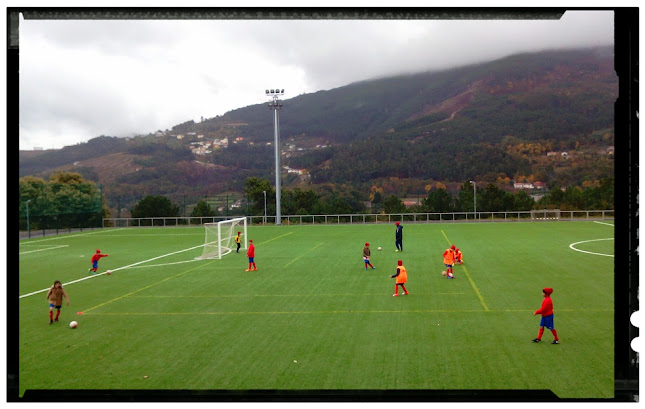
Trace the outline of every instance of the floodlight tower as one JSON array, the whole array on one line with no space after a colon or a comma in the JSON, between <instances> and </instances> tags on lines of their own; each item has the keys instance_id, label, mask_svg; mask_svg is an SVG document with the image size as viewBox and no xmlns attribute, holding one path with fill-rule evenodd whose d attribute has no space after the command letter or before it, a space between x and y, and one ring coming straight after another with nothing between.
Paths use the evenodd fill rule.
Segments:
<instances>
[{"instance_id":1,"label":"floodlight tower","mask_svg":"<svg viewBox=\"0 0 645 409\"><path fill-rule=\"evenodd\" d=\"M274 111L274 133L275 155L276 204L276 218L275 225L281 225L281 201L280 203L281 193L280 166L280 154L281 156L279 141L279 118L278 111L282 108L283 104L279 97L284 95L284 89L266 89L266 96L272 98L268 105L270 109Z\"/></svg>"}]
</instances>

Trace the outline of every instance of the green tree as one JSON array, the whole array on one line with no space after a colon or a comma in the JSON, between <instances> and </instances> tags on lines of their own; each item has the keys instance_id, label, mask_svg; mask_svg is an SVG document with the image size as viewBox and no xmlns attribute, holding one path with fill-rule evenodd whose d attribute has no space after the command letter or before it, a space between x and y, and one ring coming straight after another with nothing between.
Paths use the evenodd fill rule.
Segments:
<instances>
[{"instance_id":1,"label":"green tree","mask_svg":"<svg viewBox=\"0 0 645 409\"><path fill-rule=\"evenodd\" d=\"M493 183L489 183L483 191L477 197L477 211L495 212L504 210L504 199L506 192L502 190L496 185Z\"/></svg>"},{"instance_id":2,"label":"green tree","mask_svg":"<svg viewBox=\"0 0 645 409\"><path fill-rule=\"evenodd\" d=\"M275 214L275 190L267 179L256 177L250 177L245 181L243 190L250 204L249 209L249 213L256 215L264 215L265 193L266 191L267 209L267 214Z\"/></svg>"},{"instance_id":3,"label":"green tree","mask_svg":"<svg viewBox=\"0 0 645 409\"><path fill-rule=\"evenodd\" d=\"M513 210L520 211L528 211L532 209L535 203L533 199L528 193L522 190L513 195Z\"/></svg>"},{"instance_id":4,"label":"green tree","mask_svg":"<svg viewBox=\"0 0 645 409\"><path fill-rule=\"evenodd\" d=\"M179 217L179 206L175 205L167 198L163 196L156 196L148 195L135 205L131 212L133 218L167 217Z\"/></svg>"},{"instance_id":5,"label":"green tree","mask_svg":"<svg viewBox=\"0 0 645 409\"><path fill-rule=\"evenodd\" d=\"M211 209L210 205L204 200L202 198L195 206L191 212L190 217L211 217L216 215L215 211Z\"/></svg>"},{"instance_id":6,"label":"green tree","mask_svg":"<svg viewBox=\"0 0 645 409\"><path fill-rule=\"evenodd\" d=\"M423 200L423 206L426 212L439 212L444 213L452 211L454 202L453 198L443 187L438 189L429 191L427 198Z\"/></svg>"},{"instance_id":7,"label":"green tree","mask_svg":"<svg viewBox=\"0 0 645 409\"><path fill-rule=\"evenodd\" d=\"M455 205L455 209L462 212L474 212L474 207L475 193L473 188L473 184L468 181L464 181L460 187L460 190Z\"/></svg>"},{"instance_id":8,"label":"green tree","mask_svg":"<svg viewBox=\"0 0 645 409\"><path fill-rule=\"evenodd\" d=\"M384 210L386 214L403 213L407 210L402 200L395 195L391 195L385 199L383 204Z\"/></svg>"}]
</instances>

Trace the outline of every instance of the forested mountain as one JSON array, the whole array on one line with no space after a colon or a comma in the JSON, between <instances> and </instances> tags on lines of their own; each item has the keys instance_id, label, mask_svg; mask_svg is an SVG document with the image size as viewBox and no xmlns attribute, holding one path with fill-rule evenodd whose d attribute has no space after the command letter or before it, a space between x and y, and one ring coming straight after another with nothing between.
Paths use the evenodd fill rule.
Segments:
<instances>
[{"instance_id":1,"label":"forested mountain","mask_svg":"<svg viewBox=\"0 0 645 409\"><path fill-rule=\"evenodd\" d=\"M285 173L283 186L327 189L331 186L354 189L367 197L372 185L400 195L424 194L428 186L439 182L455 190L465 180L497 183L503 188L512 188L514 181L541 181L550 186L582 186L613 175L614 103L618 95L618 79L614 70L613 48L601 48L549 51L516 55L495 61L440 71L362 81L338 88L286 99L280 117L282 165L306 171L305 176ZM19 174L46 177L56 170L74 171L103 185L108 201L129 196L140 199L144 194L207 195L233 191L240 192L246 179L253 176L273 179L273 116L266 103L259 103L196 123L190 120L171 129L133 138L99 137L82 144L40 153L20 152ZM213 146L197 155L190 148L200 143L224 140L228 142L227 147Z\"/></svg>"}]
</instances>

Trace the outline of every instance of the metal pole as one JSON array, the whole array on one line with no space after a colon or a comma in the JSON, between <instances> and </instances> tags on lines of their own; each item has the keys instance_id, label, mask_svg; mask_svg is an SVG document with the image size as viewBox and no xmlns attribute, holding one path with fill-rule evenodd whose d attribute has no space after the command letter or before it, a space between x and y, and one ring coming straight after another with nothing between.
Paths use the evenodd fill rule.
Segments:
<instances>
[{"instance_id":1,"label":"metal pole","mask_svg":"<svg viewBox=\"0 0 645 409\"><path fill-rule=\"evenodd\" d=\"M276 106L274 118L275 154L275 163L276 197L276 225L281 225L281 205L280 201L281 193L280 166L280 150L279 146L278 115L278 110ZM275 98L277 105L277 97L273 97Z\"/></svg>"}]
</instances>

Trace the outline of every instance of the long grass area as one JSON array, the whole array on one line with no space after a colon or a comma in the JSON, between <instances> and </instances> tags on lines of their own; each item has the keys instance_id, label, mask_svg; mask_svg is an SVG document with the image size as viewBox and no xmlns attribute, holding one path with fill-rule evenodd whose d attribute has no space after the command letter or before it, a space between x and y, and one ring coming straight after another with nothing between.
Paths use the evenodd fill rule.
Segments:
<instances>
[{"instance_id":1,"label":"long grass area","mask_svg":"<svg viewBox=\"0 0 645 409\"><path fill-rule=\"evenodd\" d=\"M229 254L220 260L195 260L204 242L204 228L134 228L112 229L21 241L19 247L19 395L31 390L348 390L550 390L561 398L612 398L614 394L614 230L612 222L519 222L503 223L404 224L404 252L395 252L394 225L249 226L248 235L256 244L257 271L248 271L244 252ZM538 333L539 317L532 314L541 305L543 287L554 287L555 323L562 344L554 345L547 329L540 345L530 342ZM49 325L46 291L56 279L62 281L72 303L62 308L61 322ZM455 266L455 280L443 279L443 251L453 244L462 250L465 264ZM407 296L393 297L396 260L402 260L408 271ZM88 276L89 259L97 248L109 255L99 261L99 275ZM365 270L361 252L365 242L370 242L374 270ZM79 328L70 329L68 323L76 319Z\"/></svg>"}]
</instances>

